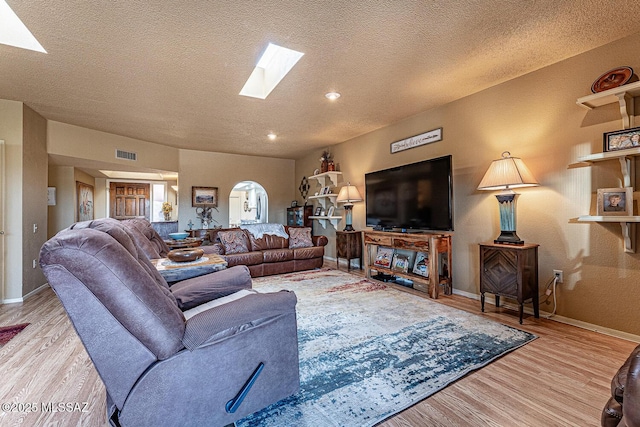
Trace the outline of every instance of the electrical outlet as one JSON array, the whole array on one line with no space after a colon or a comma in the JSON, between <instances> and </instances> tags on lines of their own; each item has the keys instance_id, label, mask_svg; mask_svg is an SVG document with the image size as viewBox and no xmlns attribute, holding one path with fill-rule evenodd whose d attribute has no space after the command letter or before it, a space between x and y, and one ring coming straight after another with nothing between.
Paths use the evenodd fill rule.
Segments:
<instances>
[{"instance_id":1,"label":"electrical outlet","mask_svg":"<svg viewBox=\"0 0 640 427\"><path fill-rule=\"evenodd\" d=\"M561 270L553 270L554 276L557 280L557 283L563 283L563 271Z\"/></svg>"}]
</instances>

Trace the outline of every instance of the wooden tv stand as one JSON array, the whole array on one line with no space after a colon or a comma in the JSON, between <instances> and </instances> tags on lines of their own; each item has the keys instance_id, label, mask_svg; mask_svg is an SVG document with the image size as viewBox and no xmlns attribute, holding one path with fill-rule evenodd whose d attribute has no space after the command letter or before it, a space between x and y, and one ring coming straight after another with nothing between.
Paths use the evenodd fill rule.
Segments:
<instances>
[{"instance_id":1,"label":"wooden tv stand","mask_svg":"<svg viewBox=\"0 0 640 427\"><path fill-rule=\"evenodd\" d=\"M444 285L445 294L452 294L452 287L451 264L452 260L451 243L452 234L439 232L405 233L376 231L363 231L363 239L366 253L364 259L365 272L368 279L373 279L371 271L412 280L414 289L429 293L430 298L438 298L440 285ZM412 272L413 265L409 265L409 271L405 273L396 271L391 268L386 268L374 265L378 247L385 247L404 251L423 252L427 254L429 259L428 278Z\"/></svg>"}]
</instances>

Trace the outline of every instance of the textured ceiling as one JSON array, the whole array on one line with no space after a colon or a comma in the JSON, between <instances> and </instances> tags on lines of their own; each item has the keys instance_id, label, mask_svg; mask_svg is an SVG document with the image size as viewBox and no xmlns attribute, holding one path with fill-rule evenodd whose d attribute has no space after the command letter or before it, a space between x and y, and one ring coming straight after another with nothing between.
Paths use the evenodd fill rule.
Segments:
<instances>
[{"instance_id":1,"label":"textured ceiling","mask_svg":"<svg viewBox=\"0 0 640 427\"><path fill-rule=\"evenodd\" d=\"M0 98L22 101L48 119L181 148L296 159L311 150L330 146L637 32L640 27L640 2L633 0L512 0L422 0L359 1L355 0L281 1L168 1L7 0L9 4L48 52L44 54L0 45ZM238 94L269 41L306 54L266 100L242 97ZM332 104L323 95L332 89L343 95ZM271 130L280 136L274 142L265 137Z\"/></svg>"}]
</instances>

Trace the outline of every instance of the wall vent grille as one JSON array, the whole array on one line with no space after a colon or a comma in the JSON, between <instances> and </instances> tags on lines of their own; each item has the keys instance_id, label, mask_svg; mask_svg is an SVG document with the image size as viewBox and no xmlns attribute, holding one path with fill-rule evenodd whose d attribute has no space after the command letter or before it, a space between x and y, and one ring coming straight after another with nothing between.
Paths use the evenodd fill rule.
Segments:
<instances>
[{"instance_id":1,"label":"wall vent grille","mask_svg":"<svg viewBox=\"0 0 640 427\"><path fill-rule=\"evenodd\" d=\"M124 151L125 150L116 149L116 158L121 159L132 161L137 161L137 153Z\"/></svg>"}]
</instances>

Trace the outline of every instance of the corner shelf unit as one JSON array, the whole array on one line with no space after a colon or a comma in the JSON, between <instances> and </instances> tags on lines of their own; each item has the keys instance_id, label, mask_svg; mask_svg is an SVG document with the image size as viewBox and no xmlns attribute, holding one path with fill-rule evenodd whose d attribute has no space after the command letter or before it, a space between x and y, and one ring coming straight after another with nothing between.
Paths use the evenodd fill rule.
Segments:
<instances>
[{"instance_id":1,"label":"corner shelf unit","mask_svg":"<svg viewBox=\"0 0 640 427\"><path fill-rule=\"evenodd\" d=\"M338 185L338 180L342 173L337 171L332 171L314 175L309 177L309 179L315 179L319 183L321 187L333 186L334 187ZM307 197L311 200L317 200L318 204L326 211L332 206L337 209L336 199L339 194L332 193L326 194L321 194ZM317 220L322 227L326 229L328 224L332 225L334 229L338 227L338 223L343 217L334 215L330 216L325 215L321 216L316 216L314 215L309 217L310 219Z\"/></svg>"},{"instance_id":2,"label":"corner shelf unit","mask_svg":"<svg viewBox=\"0 0 640 427\"><path fill-rule=\"evenodd\" d=\"M577 105L590 109L618 102L620 107L623 129L627 129L634 126L634 98L640 95L640 81L604 91L577 99ZM598 162L610 160L618 160L620 164L623 187L633 187L635 183L635 158L640 155L640 147L616 151L597 153L579 157L578 163L569 166L573 167L590 166ZM585 215L577 218L574 222L619 223L621 228L625 253L635 253L635 247L636 223L640 223L640 216L601 216Z\"/></svg>"}]
</instances>

